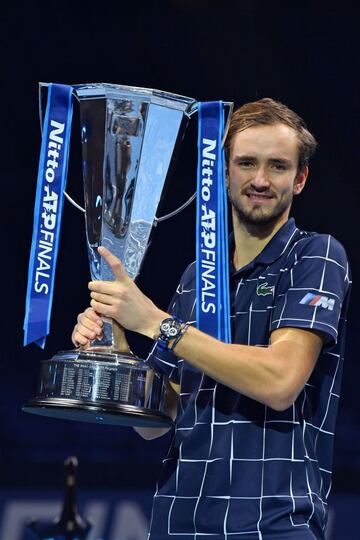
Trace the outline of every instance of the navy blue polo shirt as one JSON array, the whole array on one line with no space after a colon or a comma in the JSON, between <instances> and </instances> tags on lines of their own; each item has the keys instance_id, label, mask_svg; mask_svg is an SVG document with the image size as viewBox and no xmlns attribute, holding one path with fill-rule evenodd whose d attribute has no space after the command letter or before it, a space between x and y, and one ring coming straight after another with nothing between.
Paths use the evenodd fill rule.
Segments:
<instances>
[{"instance_id":1,"label":"navy blue polo shirt","mask_svg":"<svg viewBox=\"0 0 360 540\"><path fill-rule=\"evenodd\" d=\"M340 391L345 334L344 330L350 285L348 261L343 247L332 236L300 231L291 218L251 263L237 271L230 266L232 343L264 347L269 345L271 332L281 327L294 327L320 331L324 337L324 345L313 373L293 405L284 411L278 412L217 382L172 353L154 348L148 359L180 385L180 396L173 442L165 459L154 498L150 535L151 540L169 539L250 540L323 539L327 515L327 498L330 490L334 431ZM195 264L191 264L184 273L169 310L181 319L195 324Z\"/></svg>"}]
</instances>

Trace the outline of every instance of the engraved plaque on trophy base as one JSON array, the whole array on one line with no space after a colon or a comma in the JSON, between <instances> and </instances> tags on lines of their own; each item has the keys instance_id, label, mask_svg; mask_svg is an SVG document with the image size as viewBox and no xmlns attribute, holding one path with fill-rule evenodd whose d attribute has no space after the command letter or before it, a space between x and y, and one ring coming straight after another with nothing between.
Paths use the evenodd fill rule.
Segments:
<instances>
[{"instance_id":1,"label":"engraved plaque on trophy base","mask_svg":"<svg viewBox=\"0 0 360 540\"><path fill-rule=\"evenodd\" d=\"M23 410L32 413L56 418L106 424L139 427L163 427L172 425L172 419L164 413L165 380L163 375L155 372L146 364L132 355L118 354L111 352L83 351L74 350L60 352L50 359L42 362L39 390L36 398L26 403Z\"/></svg>"}]
</instances>

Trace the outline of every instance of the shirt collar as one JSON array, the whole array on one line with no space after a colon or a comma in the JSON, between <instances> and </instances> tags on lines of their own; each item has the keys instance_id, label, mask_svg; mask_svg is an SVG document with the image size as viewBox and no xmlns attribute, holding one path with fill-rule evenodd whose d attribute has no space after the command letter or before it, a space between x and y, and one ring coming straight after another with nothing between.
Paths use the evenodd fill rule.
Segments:
<instances>
[{"instance_id":1,"label":"shirt collar","mask_svg":"<svg viewBox=\"0 0 360 540\"><path fill-rule=\"evenodd\" d=\"M235 244L233 232L230 236L229 241L230 265L230 274L251 270L258 265L269 265L279 258L285 250L298 230L296 226L294 218L290 218L277 232L271 239L261 252L249 263L247 265L236 271L233 262L233 256Z\"/></svg>"}]
</instances>

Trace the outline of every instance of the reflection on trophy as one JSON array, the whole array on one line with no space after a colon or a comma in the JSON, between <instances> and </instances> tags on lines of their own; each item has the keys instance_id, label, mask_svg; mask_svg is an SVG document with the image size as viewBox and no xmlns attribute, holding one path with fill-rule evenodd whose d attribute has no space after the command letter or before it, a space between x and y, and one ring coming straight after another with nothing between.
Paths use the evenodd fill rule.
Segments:
<instances>
[{"instance_id":1,"label":"reflection on trophy","mask_svg":"<svg viewBox=\"0 0 360 540\"><path fill-rule=\"evenodd\" d=\"M155 90L106 84L74 85L74 94L79 103L80 115L87 245L92 279L114 280L112 272L96 250L102 245L110 249L122 262L129 276L134 279L138 274L146 252L160 199L174 151L182 137L190 116L196 109L195 99ZM38 396L24 406L25 411L47 416L84 421L137 426L169 426L173 421L163 412L165 385L163 375L152 370L129 350L122 328L111 320L104 319L103 339L94 341L88 350L63 351L42 363ZM47 85L40 84L40 103L46 94Z\"/></svg>"}]
</instances>

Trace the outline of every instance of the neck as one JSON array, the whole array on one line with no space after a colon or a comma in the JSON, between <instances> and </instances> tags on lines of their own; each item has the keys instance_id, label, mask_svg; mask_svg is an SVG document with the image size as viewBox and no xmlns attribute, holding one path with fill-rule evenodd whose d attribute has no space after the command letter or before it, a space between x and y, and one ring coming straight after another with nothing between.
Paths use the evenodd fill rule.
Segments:
<instances>
[{"instance_id":1,"label":"neck","mask_svg":"<svg viewBox=\"0 0 360 540\"><path fill-rule=\"evenodd\" d=\"M266 224L251 224L241 221L236 212L232 209L233 222L235 246L234 257L233 261L234 265L237 270L249 264L265 247L271 239L288 219L288 213L285 214L275 222L273 222Z\"/></svg>"}]
</instances>

